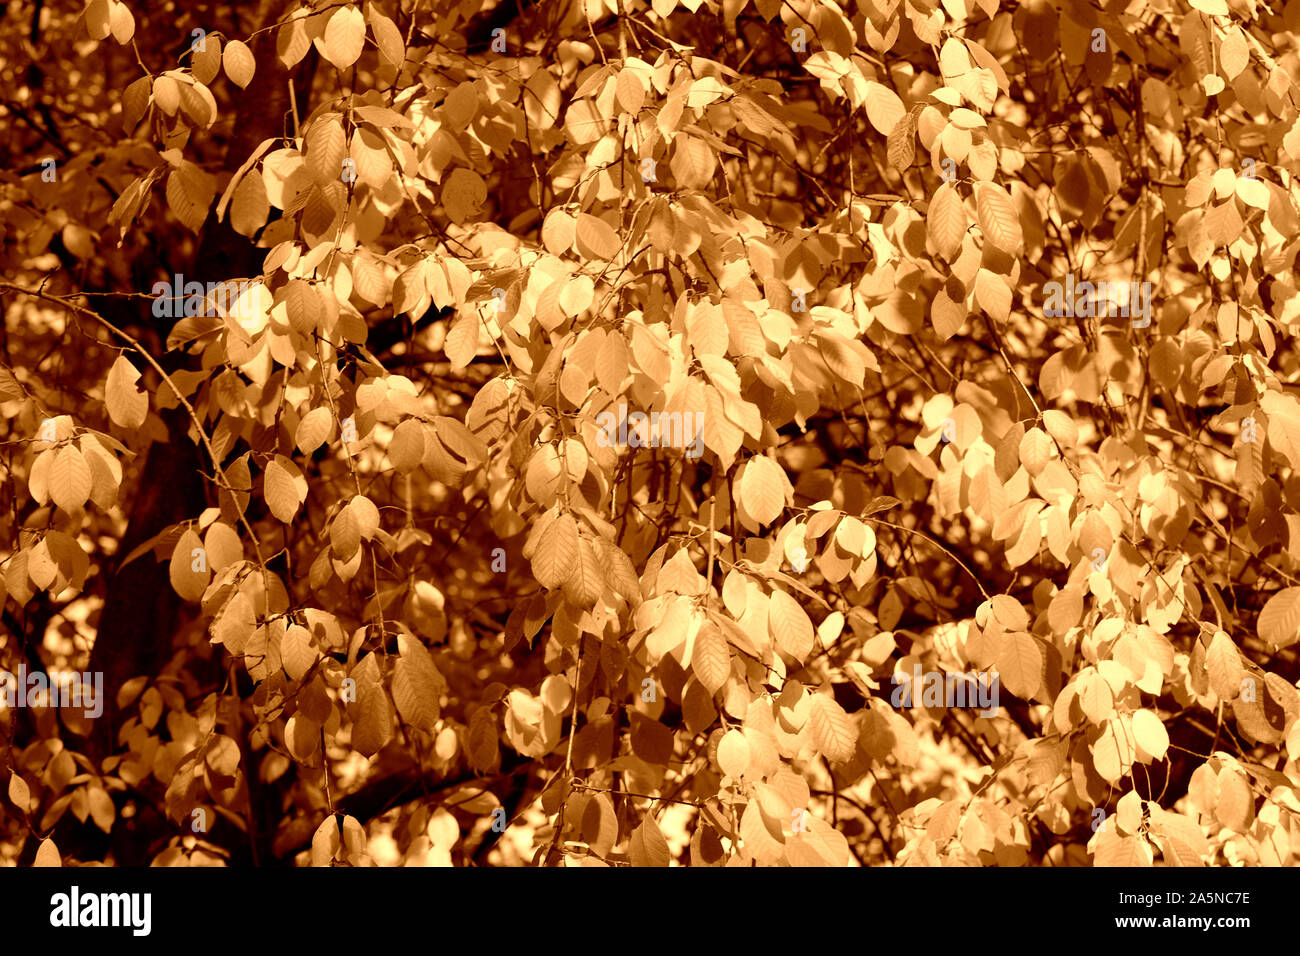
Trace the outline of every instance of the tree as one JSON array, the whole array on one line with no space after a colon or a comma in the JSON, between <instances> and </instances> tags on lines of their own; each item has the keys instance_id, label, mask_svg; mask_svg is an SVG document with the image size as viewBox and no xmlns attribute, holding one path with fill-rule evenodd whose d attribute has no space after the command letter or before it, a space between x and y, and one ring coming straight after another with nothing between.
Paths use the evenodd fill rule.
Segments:
<instances>
[{"instance_id":1,"label":"tree","mask_svg":"<svg viewBox=\"0 0 1300 956\"><path fill-rule=\"evenodd\" d=\"M1300 364L1289 333L1297 318L1297 10L1232 0L1155 4L645 0L176 4L167 12L120 1L7 3L0 49L10 150L0 197L3 234L4 585L2 669L37 680L102 679L101 706L18 691L0 717L7 798L0 848L21 863L603 865L1286 865L1299 836Z\"/></svg>"}]
</instances>

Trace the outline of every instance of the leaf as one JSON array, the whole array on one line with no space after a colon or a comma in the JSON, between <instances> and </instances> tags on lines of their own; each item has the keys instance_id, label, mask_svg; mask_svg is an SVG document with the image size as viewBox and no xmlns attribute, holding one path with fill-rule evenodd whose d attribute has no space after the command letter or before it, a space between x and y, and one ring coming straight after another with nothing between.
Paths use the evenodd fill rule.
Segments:
<instances>
[{"instance_id":1,"label":"leaf","mask_svg":"<svg viewBox=\"0 0 1300 956\"><path fill-rule=\"evenodd\" d=\"M322 50L322 55L339 70L345 69L355 63L363 49L365 34L365 21L361 12L355 6L349 5L337 10L325 26Z\"/></svg>"},{"instance_id":2,"label":"leaf","mask_svg":"<svg viewBox=\"0 0 1300 956\"><path fill-rule=\"evenodd\" d=\"M857 748L857 725L833 698L825 694L815 694L812 699L809 712L809 725L814 745L830 762L846 762L853 758Z\"/></svg>"},{"instance_id":3,"label":"leaf","mask_svg":"<svg viewBox=\"0 0 1300 956\"><path fill-rule=\"evenodd\" d=\"M1293 644L1300 639L1300 587L1287 587L1276 592L1265 604L1258 617L1257 624L1258 635L1274 653Z\"/></svg>"},{"instance_id":4,"label":"leaf","mask_svg":"<svg viewBox=\"0 0 1300 956\"><path fill-rule=\"evenodd\" d=\"M1099 867L1146 867L1152 864L1152 852L1143 839L1137 836L1120 837L1116 835L1108 839L1103 839L1099 841L1094 858L1095 865Z\"/></svg>"},{"instance_id":5,"label":"leaf","mask_svg":"<svg viewBox=\"0 0 1300 956\"><path fill-rule=\"evenodd\" d=\"M1229 81L1235 80L1237 76L1245 70L1249 63L1250 53L1248 44L1240 28L1234 26L1229 29L1221 44L1219 56L1221 69Z\"/></svg>"},{"instance_id":6,"label":"leaf","mask_svg":"<svg viewBox=\"0 0 1300 956\"><path fill-rule=\"evenodd\" d=\"M717 161L713 148L701 138L681 133L673 141L673 152L670 162L670 167L679 187L685 189L706 189L714 177L717 167Z\"/></svg>"},{"instance_id":7,"label":"leaf","mask_svg":"<svg viewBox=\"0 0 1300 956\"><path fill-rule=\"evenodd\" d=\"M1135 756L1132 744L1122 721L1118 718L1108 721L1102 729L1100 737L1091 746L1095 769L1100 776L1109 783L1116 784L1130 772Z\"/></svg>"},{"instance_id":8,"label":"leaf","mask_svg":"<svg viewBox=\"0 0 1300 956\"><path fill-rule=\"evenodd\" d=\"M588 213L579 213L576 219L575 240L578 251L589 258L609 261L615 259L623 245L616 231L604 220Z\"/></svg>"},{"instance_id":9,"label":"leaf","mask_svg":"<svg viewBox=\"0 0 1300 956\"><path fill-rule=\"evenodd\" d=\"M233 83L242 89L247 87L254 75L256 64L254 56L247 44L239 40L230 40L226 44L222 53L222 60L224 69L227 76Z\"/></svg>"},{"instance_id":10,"label":"leaf","mask_svg":"<svg viewBox=\"0 0 1300 956\"><path fill-rule=\"evenodd\" d=\"M1000 250L1010 255L1019 255L1023 246L1023 236L1019 215L1011 198L1001 186L990 182L975 182L974 191L978 221L986 239Z\"/></svg>"},{"instance_id":11,"label":"leaf","mask_svg":"<svg viewBox=\"0 0 1300 956\"><path fill-rule=\"evenodd\" d=\"M350 561L360 547L361 531L358 515L349 505L345 505L336 515L331 524L330 534L331 548L338 560L345 562Z\"/></svg>"},{"instance_id":12,"label":"leaf","mask_svg":"<svg viewBox=\"0 0 1300 956\"><path fill-rule=\"evenodd\" d=\"M592 143L601 138L609 129L610 119L602 114L596 104L589 99L577 99L571 103L565 115L564 130L575 145L582 146Z\"/></svg>"},{"instance_id":13,"label":"leaf","mask_svg":"<svg viewBox=\"0 0 1300 956\"><path fill-rule=\"evenodd\" d=\"M716 625L709 623L701 627L695 638L693 646L691 663L693 671L702 686L712 695L724 686L731 672L730 654L727 642Z\"/></svg>"},{"instance_id":14,"label":"leaf","mask_svg":"<svg viewBox=\"0 0 1300 956\"><path fill-rule=\"evenodd\" d=\"M717 763L725 775L734 778L739 778L750 765L750 746L744 733L737 729L732 729L723 735L717 749Z\"/></svg>"},{"instance_id":15,"label":"leaf","mask_svg":"<svg viewBox=\"0 0 1300 956\"><path fill-rule=\"evenodd\" d=\"M1217 695L1225 700L1232 700L1241 692L1243 679L1246 673L1241 661L1240 652L1227 633L1218 630L1214 635L1206 652L1206 665L1211 688Z\"/></svg>"},{"instance_id":16,"label":"leaf","mask_svg":"<svg viewBox=\"0 0 1300 956\"><path fill-rule=\"evenodd\" d=\"M453 370L463 369L472 362L478 350L480 320L476 315L467 314L454 320L446 336L443 348Z\"/></svg>"},{"instance_id":17,"label":"leaf","mask_svg":"<svg viewBox=\"0 0 1300 956\"><path fill-rule=\"evenodd\" d=\"M1027 700L1034 698L1042 683L1044 659L1037 640L1028 633L1020 631L1004 634L1002 647L995 662L1001 685L1018 697Z\"/></svg>"},{"instance_id":18,"label":"leaf","mask_svg":"<svg viewBox=\"0 0 1300 956\"><path fill-rule=\"evenodd\" d=\"M130 42L134 35L135 25L134 16L126 2L116 2L111 4L110 15L111 33L118 44L124 45Z\"/></svg>"},{"instance_id":19,"label":"leaf","mask_svg":"<svg viewBox=\"0 0 1300 956\"><path fill-rule=\"evenodd\" d=\"M739 484L740 498L746 512L759 524L769 524L774 521L783 513L786 502L785 487L788 481L782 468L777 462L765 456L757 456L745 462Z\"/></svg>"},{"instance_id":20,"label":"leaf","mask_svg":"<svg viewBox=\"0 0 1300 956\"><path fill-rule=\"evenodd\" d=\"M401 31L391 19L382 13L373 5L369 5L367 14L375 41L382 57L390 66L399 68L403 66L405 59L405 44Z\"/></svg>"},{"instance_id":21,"label":"leaf","mask_svg":"<svg viewBox=\"0 0 1300 956\"><path fill-rule=\"evenodd\" d=\"M422 462L426 451L425 445L424 426L418 419L406 419L398 425L394 432L388 451L389 458L398 474L406 474L418 468Z\"/></svg>"},{"instance_id":22,"label":"leaf","mask_svg":"<svg viewBox=\"0 0 1300 956\"><path fill-rule=\"evenodd\" d=\"M199 537L192 527L188 527L181 535L172 553L169 564L169 580L174 590L185 601L196 602L201 599L207 587L211 574L206 552ZM199 555L194 554L196 549L200 551ZM203 570L194 570L199 566Z\"/></svg>"},{"instance_id":23,"label":"leaf","mask_svg":"<svg viewBox=\"0 0 1300 956\"><path fill-rule=\"evenodd\" d=\"M888 135L893 131L899 122L908 113L897 94L880 83L869 81L866 83L865 100L865 107L869 120L878 132Z\"/></svg>"},{"instance_id":24,"label":"leaf","mask_svg":"<svg viewBox=\"0 0 1300 956\"><path fill-rule=\"evenodd\" d=\"M215 185L212 177L187 160L183 162L167 176L165 192L168 205L175 216L191 231L197 234L205 221L215 195Z\"/></svg>"},{"instance_id":25,"label":"leaf","mask_svg":"<svg viewBox=\"0 0 1300 956\"><path fill-rule=\"evenodd\" d=\"M219 38L214 36L206 36L201 50L193 51L191 55L191 72L194 79L205 85L210 85L220 70L222 61L221 54L221 42Z\"/></svg>"},{"instance_id":26,"label":"leaf","mask_svg":"<svg viewBox=\"0 0 1300 956\"><path fill-rule=\"evenodd\" d=\"M772 592L768 605L769 625L772 635L781 651L801 663L806 660L814 645L814 634L812 622L801 606L786 592L778 589Z\"/></svg>"},{"instance_id":27,"label":"leaf","mask_svg":"<svg viewBox=\"0 0 1300 956\"><path fill-rule=\"evenodd\" d=\"M1255 817L1254 795L1244 775L1236 770L1225 768L1218 774L1219 795L1215 810L1215 816L1222 826L1240 833L1244 832L1249 828Z\"/></svg>"},{"instance_id":28,"label":"leaf","mask_svg":"<svg viewBox=\"0 0 1300 956\"><path fill-rule=\"evenodd\" d=\"M383 685L377 654L371 653L353 669L352 675L356 681L356 696L352 737L352 747L364 756L369 757L379 752L392 737L393 709Z\"/></svg>"},{"instance_id":29,"label":"leaf","mask_svg":"<svg viewBox=\"0 0 1300 956\"><path fill-rule=\"evenodd\" d=\"M27 783L18 773L14 772L10 777L8 787L8 798L24 815L31 809L31 798L30 789Z\"/></svg>"},{"instance_id":30,"label":"leaf","mask_svg":"<svg viewBox=\"0 0 1300 956\"><path fill-rule=\"evenodd\" d=\"M566 512L559 515L543 530L539 538L537 548L531 560L534 575L540 585L549 589L560 588L566 584L578 568L580 558L579 534L577 524L572 515Z\"/></svg>"},{"instance_id":31,"label":"leaf","mask_svg":"<svg viewBox=\"0 0 1300 956\"><path fill-rule=\"evenodd\" d=\"M64 512L75 512L84 506L92 491L93 477L90 465L77 446L67 445L56 450L49 470L48 487L50 498Z\"/></svg>"},{"instance_id":32,"label":"leaf","mask_svg":"<svg viewBox=\"0 0 1300 956\"><path fill-rule=\"evenodd\" d=\"M915 148L916 124L913 116L909 114L900 118L892 130L888 133L886 152L890 166L901 173L911 167L915 160Z\"/></svg>"},{"instance_id":33,"label":"leaf","mask_svg":"<svg viewBox=\"0 0 1300 956\"><path fill-rule=\"evenodd\" d=\"M1114 711L1114 696L1109 684L1094 669L1080 675L1078 694L1079 703L1086 717L1094 724L1100 726L1111 717Z\"/></svg>"},{"instance_id":34,"label":"leaf","mask_svg":"<svg viewBox=\"0 0 1300 956\"><path fill-rule=\"evenodd\" d=\"M927 236L941 256L951 262L961 247L962 241L968 227L967 214L955 184L945 183L940 186L930 204L926 217Z\"/></svg>"},{"instance_id":35,"label":"leaf","mask_svg":"<svg viewBox=\"0 0 1300 956\"><path fill-rule=\"evenodd\" d=\"M340 833L336 815L331 813L323 820L314 833L311 841L310 862L312 867L327 867L331 865L340 848Z\"/></svg>"},{"instance_id":36,"label":"leaf","mask_svg":"<svg viewBox=\"0 0 1300 956\"><path fill-rule=\"evenodd\" d=\"M549 442L537 447L530 458L525 475L525 487L530 498L544 507L549 507L554 504L559 492L564 473L557 445Z\"/></svg>"},{"instance_id":37,"label":"leaf","mask_svg":"<svg viewBox=\"0 0 1300 956\"><path fill-rule=\"evenodd\" d=\"M564 585L564 593L567 600L576 607L591 608L599 598L605 584L604 570L598 554L588 538L579 538L579 560L569 578Z\"/></svg>"},{"instance_id":38,"label":"leaf","mask_svg":"<svg viewBox=\"0 0 1300 956\"><path fill-rule=\"evenodd\" d=\"M1209 846L1199 824L1187 817L1179 814L1160 811L1153 812L1150 829L1152 834L1161 847L1166 862L1176 866L1204 866L1204 858L1209 851Z\"/></svg>"},{"instance_id":39,"label":"leaf","mask_svg":"<svg viewBox=\"0 0 1300 956\"><path fill-rule=\"evenodd\" d=\"M270 210L270 205L262 175L255 173L250 173L242 178L234 191L230 217L231 227L240 234L250 238L266 223Z\"/></svg>"},{"instance_id":40,"label":"leaf","mask_svg":"<svg viewBox=\"0 0 1300 956\"><path fill-rule=\"evenodd\" d=\"M632 834L629 843L629 857L633 867L669 867L671 860L671 853L664 835L651 815L647 815Z\"/></svg>"},{"instance_id":41,"label":"leaf","mask_svg":"<svg viewBox=\"0 0 1300 956\"><path fill-rule=\"evenodd\" d=\"M316 183L322 186L341 180L344 160L347 154L347 143L341 116L336 113L327 113L318 117L308 130L304 139L306 169Z\"/></svg>"},{"instance_id":42,"label":"leaf","mask_svg":"<svg viewBox=\"0 0 1300 956\"><path fill-rule=\"evenodd\" d=\"M292 523L300 505L299 482L304 480L299 469L288 459L278 455L266 466L263 487L263 494L268 508L277 519L286 524Z\"/></svg>"},{"instance_id":43,"label":"leaf","mask_svg":"<svg viewBox=\"0 0 1300 956\"><path fill-rule=\"evenodd\" d=\"M965 321L968 314L964 305L951 299L945 289L940 288L931 303L931 319L936 334L941 341L945 341L958 332Z\"/></svg>"},{"instance_id":44,"label":"leaf","mask_svg":"<svg viewBox=\"0 0 1300 956\"><path fill-rule=\"evenodd\" d=\"M646 91L644 83L637 71L629 68L625 68L620 71L616 84L616 100L624 112L635 115L640 111L645 101Z\"/></svg>"},{"instance_id":45,"label":"leaf","mask_svg":"<svg viewBox=\"0 0 1300 956\"><path fill-rule=\"evenodd\" d=\"M1158 760L1163 758L1169 747L1169 738L1166 728L1154 712L1147 709L1140 709L1133 714L1133 731L1138 753Z\"/></svg>"},{"instance_id":46,"label":"leaf","mask_svg":"<svg viewBox=\"0 0 1300 956\"><path fill-rule=\"evenodd\" d=\"M123 428L133 430L142 427L147 416L149 405L148 396L134 384L142 377L133 364L120 354L109 371L106 386L106 404L109 415L113 422Z\"/></svg>"},{"instance_id":47,"label":"leaf","mask_svg":"<svg viewBox=\"0 0 1300 956\"><path fill-rule=\"evenodd\" d=\"M1265 392L1260 399L1260 404L1268 417L1268 439L1276 451L1282 454L1293 468L1300 469L1300 404L1294 397L1270 390Z\"/></svg>"},{"instance_id":48,"label":"leaf","mask_svg":"<svg viewBox=\"0 0 1300 956\"><path fill-rule=\"evenodd\" d=\"M295 443L304 454L310 455L333 434L333 420L330 410L324 407L312 409L302 417L295 432Z\"/></svg>"},{"instance_id":49,"label":"leaf","mask_svg":"<svg viewBox=\"0 0 1300 956\"><path fill-rule=\"evenodd\" d=\"M441 199L444 208L454 223L465 223L478 218L487 199L488 188L482 177L472 170L464 168L456 168L448 177L442 186Z\"/></svg>"},{"instance_id":50,"label":"leaf","mask_svg":"<svg viewBox=\"0 0 1300 956\"><path fill-rule=\"evenodd\" d=\"M301 61L313 44L308 35L305 18L309 11L304 9L300 11L304 16L295 16L281 26L277 38L277 57L287 69Z\"/></svg>"},{"instance_id":51,"label":"leaf","mask_svg":"<svg viewBox=\"0 0 1300 956\"><path fill-rule=\"evenodd\" d=\"M312 644L311 633L304 627L294 624L287 628L281 640L281 659L286 674L293 680L301 680L320 657L319 652ZM290 736L286 729L286 740Z\"/></svg>"},{"instance_id":52,"label":"leaf","mask_svg":"<svg viewBox=\"0 0 1300 956\"><path fill-rule=\"evenodd\" d=\"M33 867L49 868L62 866L60 854L53 840L47 837L40 843L33 863Z\"/></svg>"},{"instance_id":53,"label":"leaf","mask_svg":"<svg viewBox=\"0 0 1300 956\"><path fill-rule=\"evenodd\" d=\"M393 696L398 712L406 723L425 731L432 731L437 723L440 707L439 697L447 688L446 681L438 670L429 652L421 644L407 640L405 648L398 658L394 668L392 684Z\"/></svg>"},{"instance_id":54,"label":"leaf","mask_svg":"<svg viewBox=\"0 0 1300 956\"><path fill-rule=\"evenodd\" d=\"M1012 302L1012 293L1004 277L981 267L976 274L975 289L975 297L978 304L985 313L1003 325L1010 320L1010 309Z\"/></svg>"}]
</instances>

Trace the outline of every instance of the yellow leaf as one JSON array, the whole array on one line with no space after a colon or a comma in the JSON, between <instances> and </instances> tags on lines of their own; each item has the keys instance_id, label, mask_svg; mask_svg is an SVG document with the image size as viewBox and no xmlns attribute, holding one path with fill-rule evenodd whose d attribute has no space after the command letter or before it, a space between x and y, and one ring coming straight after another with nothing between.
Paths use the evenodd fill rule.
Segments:
<instances>
[{"instance_id":1,"label":"yellow leaf","mask_svg":"<svg viewBox=\"0 0 1300 956\"><path fill-rule=\"evenodd\" d=\"M344 506L335 517L331 525L331 548L340 561L347 562L355 555L360 545L361 538L360 527L357 512L349 506Z\"/></svg>"},{"instance_id":2,"label":"yellow leaf","mask_svg":"<svg viewBox=\"0 0 1300 956\"><path fill-rule=\"evenodd\" d=\"M782 652L802 663L813 649L814 643L812 622L801 606L786 592L780 589L773 591L769 603L769 627L773 637Z\"/></svg>"},{"instance_id":3,"label":"yellow leaf","mask_svg":"<svg viewBox=\"0 0 1300 956\"><path fill-rule=\"evenodd\" d=\"M750 747L744 733L736 729L732 729L724 735L718 745L717 752L718 765L726 776L738 779L750 765Z\"/></svg>"},{"instance_id":4,"label":"yellow leaf","mask_svg":"<svg viewBox=\"0 0 1300 956\"><path fill-rule=\"evenodd\" d=\"M987 241L1009 255L1017 255L1022 251L1023 236L1019 215L1011 198L1001 186L988 182L977 182L974 187L978 221Z\"/></svg>"},{"instance_id":5,"label":"yellow leaf","mask_svg":"<svg viewBox=\"0 0 1300 956\"><path fill-rule=\"evenodd\" d=\"M629 842L629 855L632 865L636 867L666 867L670 865L671 855L666 839L651 815L647 815L641 824L633 833Z\"/></svg>"},{"instance_id":6,"label":"yellow leaf","mask_svg":"<svg viewBox=\"0 0 1300 956\"><path fill-rule=\"evenodd\" d=\"M405 44L401 31L392 20L380 12L372 5L368 5L368 17L374 38L381 55L390 66L401 67L405 60Z\"/></svg>"},{"instance_id":7,"label":"yellow leaf","mask_svg":"<svg viewBox=\"0 0 1300 956\"><path fill-rule=\"evenodd\" d=\"M250 49L242 40L231 40L226 44L222 54L222 63L227 76L233 83L242 89L247 87L254 75L256 64L255 59Z\"/></svg>"},{"instance_id":8,"label":"yellow leaf","mask_svg":"<svg viewBox=\"0 0 1300 956\"><path fill-rule=\"evenodd\" d=\"M252 171L242 177L233 195L230 217L231 227L240 234L250 238L266 223L270 209L270 205L264 181L260 173L256 171Z\"/></svg>"},{"instance_id":9,"label":"yellow leaf","mask_svg":"<svg viewBox=\"0 0 1300 956\"><path fill-rule=\"evenodd\" d=\"M108 413L113 422L123 428L133 430L141 427L147 416L149 404L147 395L134 384L140 379L140 374L133 364L120 354L109 371L106 386L106 402Z\"/></svg>"},{"instance_id":10,"label":"yellow leaf","mask_svg":"<svg viewBox=\"0 0 1300 956\"><path fill-rule=\"evenodd\" d=\"M1226 632L1216 631L1206 652L1206 665L1211 688L1216 694L1225 700L1232 700L1240 693L1245 672L1241 662L1241 656L1236 646Z\"/></svg>"},{"instance_id":11,"label":"yellow leaf","mask_svg":"<svg viewBox=\"0 0 1300 956\"><path fill-rule=\"evenodd\" d=\"M811 701L809 720L813 741L818 750L833 762L845 762L853 757L857 747L857 725L832 697L824 694L816 694Z\"/></svg>"},{"instance_id":12,"label":"yellow leaf","mask_svg":"<svg viewBox=\"0 0 1300 956\"><path fill-rule=\"evenodd\" d=\"M222 62L220 38L214 36L205 36L202 50L193 51L191 57L191 74L198 82L209 86L220 70Z\"/></svg>"},{"instance_id":13,"label":"yellow leaf","mask_svg":"<svg viewBox=\"0 0 1300 956\"><path fill-rule=\"evenodd\" d=\"M354 717L352 736L352 747L364 756L372 756L384 747L392 736L393 709L384 687L377 657L372 652L351 672L356 681L356 702L352 709Z\"/></svg>"},{"instance_id":14,"label":"yellow leaf","mask_svg":"<svg viewBox=\"0 0 1300 956\"><path fill-rule=\"evenodd\" d=\"M786 504L786 488L788 481L781 466L772 459L761 455L750 459L744 464L739 483L740 498L746 512L759 524L770 524L782 514Z\"/></svg>"},{"instance_id":15,"label":"yellow leaf","mask_svg":"<svg viewBox=\"0 0 1300 956\"><path fill-rule=\"evenodd\" d=\"M1292 396L1269 390L1260 399L1260 405L1268 417L1268 437L1275 450L1282 454L1293 468L1300 468L1300 404Z\"/></svg>"},{"instance_id":16,"label":"yellow leaf","mask_svg":"<svg viewBox=\"0 0 1300 956\"><path fill-rule=\"evenodd\" d=\"M180 597L187 601L196 602L202 598L211 574L206 552L196 532L191 528L187 528L182 534L172 553L169 565L169 578L173 588Z\"/></svg>"},{"instance_id":17,"label":"yellow leaf","mask_svg":"<svg viewBox=\"0 0 1300 956\"><path fill-rule=\"evenodd\" d=\"M1043 677L1043 654L1036 639L1027 633L1021 631L1004 634L1001 649L997 656L995 665L1002 685L1013 694L1027 700L1034 696L1041 685Z\"/></svg>"},{"instance_id":18,"label":"yellow leaf","mask_svg":"<svg viewBox=\"0 0 1300 956\"><path fill-rule=\"evenodd\" d=\"M419 467L425 455L425 440L423 423L415 419L406 419L398 425L394 432L388 451L389 458L398 473L405 474Z\"/></svg>"},{"instance_id":19,"label":"yellow leaf","mask_svg":"<svg viewBox=\"0 0 1300 956\"><path fill-rule=\"evenodd\" d=\"M337 817L333 814L329 814L322 822L313 835L311 843L310 862L313 867L329 867L340 848L340 838Z\"/></svg>"},{"instance_id":20,"label":"yellow leaf","mask_svg":"<svg viewBox=\"0 0 1300 956\"><path fill-rule=\"evenodd\" d=\"M717 626L710 623L703 626L696 635L692 650L692 669L701 685L712 695L722 688L730 674L730 653L726 642Z\"/></svg>"},{"instance_id":21,"label":"yellow leaf","mask_svg":"<svg viewBox=\"0 0 1300 956\"><path fill-rule=\"evenodd\" d=\"M1146 867L1152 865L1152 853L1148 844L1139 836L1120 837L1116 834L1105 835L1099 841L1094 857L1095 865L1101 867Z\"/></svg>"},{"instance_id":22,"label":"yellow leaf","mask_svg":"<svg viewBox=\"0 0 1300 956\"><path fill-rule=\"evenodd\" d=\"M46 837L39 846L32 866L37 867L48 868L62 866L60 855L52 839Z\"/></svg>"},{"instance_id":23,"label":"yellow leaf","mask_svg":"<svg viewBox=\"0 0 1300 956\"><path fill-rule=\"evenodd\" d=\"M277 455L267 466L264 477L263 494L268 508L277 519L287 524L292 522L298 510L301 501L298 482L303 479L301 473L289 459Z\"/></svg>"},{"instance_id":24,"label":"yellow leaf","mask_svg":"<svg viewBox=\"0 0 1300 956\"><path fill-rule=\"evenodd\" d=\"M443 348L453 370L463 369L473 360L478 350L480 320L475 314L465 314L454 320L447 333Z\"/></svg>"},{"instance_id":25,"label":"yellow leaf","mask_svg":"<svg viewBox=\"0 0 1300 956\"><path fill-rule=\"evenodd\" d=\"M336 113L327 113L316 120L306 134L304 140L306 169L316 183L323 186L340 179L343 171L343 160L347 154L347 144L341 116Z\"/></svg>"},{"instance_id":26,"label":"yellow leaf","mask_svg":"<svg viewBox=\"0 0 1300 956\"><path fill-rule=\"evenodd\" d=\"M1115 784L1130 772L1135 755L1127 730L1122 721L1117 718L1111 720L1102 728L1101 735L1092 745L1091 750L1096 771L1108 783Z\"/></svg>"},{"instance_id":27,"label":"yellow leaf","mask_svg":"<svg viewBox=\"0 0 1300 956\"><path fill-rule=\"evenodd\" d=\"M1232 26L1224 38L1220 48L1220 67L1229 81L1233 80L1248 66L1250 57L1248 44L1240 28Z\"/></svg>"},{"instance_id":28,"label":"yellow leaf","mask_svg":"<svg viewBox=\"0 0 1300 956\"><path fill-rule=\"evenodd\" d=\"M433 730L439 714L441 694L446 690L446 681L438 670L431 655L423 645L404 639L404 647L395 664L392 683L393 696L398 712L406 723L426 731Z\"/></svg>"},{"instance_id":29,"label":"yellow leaf","mask_svg":"<svg viewBox=\"0 0 1300 956\"><path fill-rule=\"evenodd\" d=\"M1257 630L1260 637L1274 652L1295 643L1300 637L1300 587L1288 587L1280 590L1270 597L1259 614L1257 622Z\"/></svg>"},{"instance_id":30,"label":"yellow leaf","mask_svg":"<svg viewBox=\"0 0 1300 956\"><path fill-rule=\"evenodd\" d=\"M903 103L896 93L879 83L870 81L866 84L865 107L869 120L877 131L888 136L894 129L898 122L906 113Z\"/></svg>"},{"instance_id":31,"label":"yellow leaf","mask_svg":"<svg viewBox=\"0 0 1300 956\"><path fill-rule=\"evenodd\" d=\"M987 315L1001 323L1009 322L1012 299L1012 293L1007 283L1006 278L987 269L981 268L977 272L975 284L975 294L976 302Z\"/></svg>"},{"instance_id":32,"label":"yellow leaf","mask_svg":"<svg viewBox=\"0 0 1300 956\"><path fill-rule=\"evenodd\" d=\"M465 223L478 217L487 198L487 186L482 177L472 170L458 166L450 175L443 184L441 200L448 216L456 223Z\"/></svg>"},{"instance_id":33,"label":"yellow leaf","mask_svg":"<svg viewBox=\"0 0 1300 956\"><path fill-rule=\"evenodd\" d=\"M48 474L48 489L51 500L65 512L73 512L83 507L92 491L93 479L90 465L80 450L74 446L69 445L56 450Z\"/></svg>"},{"instance_id":34,"label":"yellow leaf","mask_svg":"<svg viewBox=\"0 0 1300 956\"><path fill-rule=\"evenodd\" d=\"M644 81L636 70L625 68L619 74L616 84L616 100L624 112L635 115L639 112L645 100L646 92Z\"/></svg>"},{"instance_id":35,"label":"yellow leaf","mask_svg":"<svg viewBox=\"0 0 1300 956\"><path fill-rule=\"evenodd\" d=\"M325 58L337 68L341 70L351 66L359 57L363 48L365 33L365 22L362 13L354 6L348 5L337 10L325 26L323 42L318 41L318 47Z\"/></svg>"},{"instance_id":36,"label":"yellow leaf","mask_svg":"<svg viewBox=\"0 0 1300 956\"><path fill-rule=\"evenodd\" d=\"M682 133L673 140L673 154L670 161L670 166L680 188L705 189L713 179L717 166L717 161L713 148L701 138Z\"/></svg>"},{"instance_id":37,"label":"yellow leaf","mask_svg":"<svg viewBox=\"0 0 1300 956\"><path fill-rule=\"evenodd\" d=\"M623 246L618 234L612 226L604 220L588 213L578 213L575 229L575 241L579 252L587 257L604 260L613 260Z\"/></svg>"},{"instance_id":38,"label":"yellow leaf","mask_svg":"<svg viewBox=\"0 0 1300 956\"><path fill-rule=\"evenodd\" d=\"M930 204L926 217L927 235L934 247L944 259L951 261L959 251L968 226L967 214L955 184L945 183L940 186Z\"/></svg>"},{"instance_id":39,"label":"yellow leaf","mask_svg":"<svg viewBox=\"0 0 1300 956\"><path fill-rule=\"evenodd\" d=\"M575 145L582 146L592 143L601 138L609 128L610 119L602 115L593 101L584 98L571 103L566 113L564 127L566 132Z\"/></svg>"},{"instance_id":40,"label":"yellow leaf","mask_svg":"<svg viewBox=\"0 0 1300 956\"><path fill-rule=\"evenodd\" d=\"M330 409L323 407L310 410L300 421L295 433L295 442L304 454L310 455L329 438L333 431L333 422Z\"/></svg>"},{"instance_id":41,"label":"yellow leaf","mask_svg":"<svg viewBox=\"0 0 1300 956\"><path fill-rule=\"evenodd\" d=\"M581 559L578 527L572 515L565 513L557 516L543 531L539 538L537 548L531 559L534 574L539 584L549 589L561 588L572 576Z\"/></svg>"},{"instance_id":42,"label":"yellow leaf","mask_svg":"<svg viewBox=\"0 0 1300 956\"><path fill-rule=\"evenodd\" d=\"M1148 759L1153 758L1158 760L1164 757L1169 745L1169 737L1166 729L1154 711L1143 709L1133 713L1133 732L1139 756L1144 756Z\"/></svg>"},{"instance_id":43,"label":"yellow leaf","mask_svg":"<svg viewBox=\"0 0 1300 956\"><path fill-rule=\"evenodd\" d=\"M25 815L30 809L30 789L25 780L18 773L12 773L8 785L8 794L10 801Z\"/></svg>"}]
</instances>

